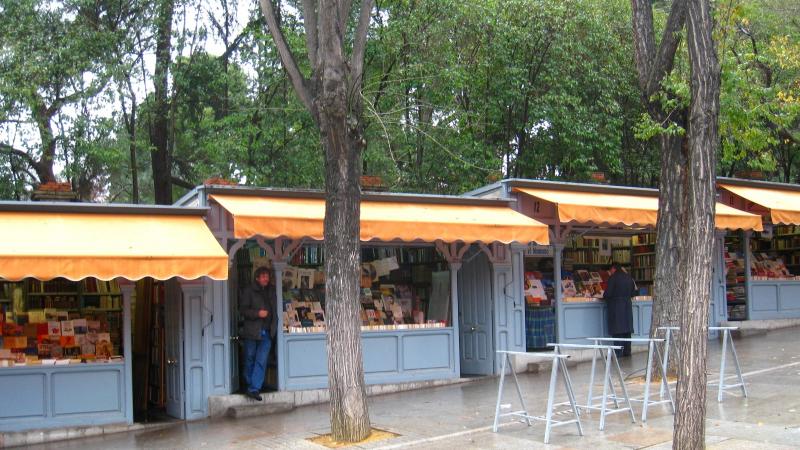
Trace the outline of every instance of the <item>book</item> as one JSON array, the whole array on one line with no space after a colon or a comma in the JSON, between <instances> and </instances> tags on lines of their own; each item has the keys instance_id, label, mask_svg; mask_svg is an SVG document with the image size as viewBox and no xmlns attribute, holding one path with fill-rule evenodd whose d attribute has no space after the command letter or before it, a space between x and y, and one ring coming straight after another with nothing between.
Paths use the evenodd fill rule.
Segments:
<instances>
[{"instance_id":1,"label":"book","mask_svg":"<svg viewBox=\"0 0 800 450\"><path fill-rule=\"evenodd\" d=\"M577 295L577 290L574 281L569 279L565 279L567 280L562 280L562 290L564 297L573 297Z\"/></svg>"},{"instance_id":2,"label":"book","mask_svg":"<svg viewBox=\"0 0 800 450\"><path fill-rule=\"evenodd\" d=\"M74 336L74 328L73 321L69 320L65 320L67 321L61 321L61 335L64 336Z\"/></svg>"},{"instance_id":3,"label":"book","mask_svg":"<svg viewBox=\"0 0 800 450\"><path fill-rule=\"evenodd\" d=\"M314 269L298 269L297 272L298 281L297 286L300 289L309 289L313 288L314 284Z\"/></svg>"},{"instance_id":4,"label":"book","mask_svg":"<svg viewBox=\"0 0 800 450\"><path fill-rule=\"evenodd\" d=\"M73 325L74 333L76 335L82 334L86 334L88 330L87 320L85 319L76 319L72 321Z\"/></svg>"},{"instance_id":5,"label":"book","mask_svg":"<svg viewBox=\"0 0 800 450\"><path fill-rule=\"evenodd\" d=\"M61 335L61 322L57 321L48 321L48 331L50 335Z\"/></svg>"},{"instance_id":6,"label":"book","mask_svg":"<svg viewBox=\"0 0 800 450\"><path fill-rule=\"evenodd\" d=\"M287 266L283 272L283 289L297 289L299 284L298 275L298 268L291 266Z\"/></svg>"}]
</instances>

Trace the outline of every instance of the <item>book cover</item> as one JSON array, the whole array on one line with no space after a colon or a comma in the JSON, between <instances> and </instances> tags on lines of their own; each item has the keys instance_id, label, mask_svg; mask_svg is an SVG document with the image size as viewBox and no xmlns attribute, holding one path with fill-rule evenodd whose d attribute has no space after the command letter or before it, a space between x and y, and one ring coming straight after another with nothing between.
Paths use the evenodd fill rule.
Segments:
<instances>
[{"instance_id":1,"label":"book cover","mask_svg":"<svg viewBox=\"0 0 800 450\"><path fill-rule=\"evenodd\" d=\"M298 287L298 268L291 266L287 266L283 272L283 286L284 290L297 289Z\"/></svg>"},{"instance_id":2,"label":"book cover","mask_svg":"<svg viewBox=\"0 0 800 450\"><path fill-rule=\"evenodd\" d=\"M48 327L49 333L47 334L54 335L61 335L61 322L57 321L48 321Z\"/></svg>"},{"instance_id":3,"label":"book cover","mask_svg":"<svg viewBox=\"0 0 800 450\"><path fill-rule=\"evenodd\" d=\"M314 284L314 269L297 269L298 285L299 289L309 289L313 288Z\"/></svg>"},{"instance_id":4,"label":"book cover","mask_svg":"<svg viewBox=\"0 0 800 450\"><path fill-rule=\"evenodd\" d=\"M562 291L565 297L571 297L577 295L577 290L574 281L569 279L565 280L562 280Z\"/></svg>"},{"instance_id":5,"label":"book cover","mask_svg":"<svg viewBox=\"0 0 800 450\"><path fill-rule=\"evenodd\" d=\"M74 336L74 328L73 321L70 320L60 321L61 325L61 335L64 336Z\"/></svg>"},{"instance_id":6,"label":"book cover","mask_svg":"<svg viewBox=\"0 0 800 450\"><path fill-rule=\"evenodd\" d=\"M88 330L88 326L87 321L86 319L76 319L72 321L73 325L74 333L75 335L82 334L86 334Z\"/></svg>"}]
</instances>

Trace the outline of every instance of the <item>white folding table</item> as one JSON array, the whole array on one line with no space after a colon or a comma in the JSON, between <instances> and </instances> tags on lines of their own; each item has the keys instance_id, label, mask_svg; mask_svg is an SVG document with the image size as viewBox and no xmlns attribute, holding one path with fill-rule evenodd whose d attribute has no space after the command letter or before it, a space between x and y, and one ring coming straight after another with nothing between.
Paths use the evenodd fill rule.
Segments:
<instances>
[{"instance_id":1,"label":"white folding table","mask_svg":"<svg viewBox=\"0 0 800 450\"><path fill-rule=\"evenodd\" d=\"M556 354L562 354L562 349L576 349L593 350L593 362L589 385L589 390L586 404L577 404L578 410L584 409L589 411L594 410L600 410L600 419L599 430L604 430L606 416L618 413L629 412L633 423L636 421L628 392L616 354L613 350L622 349L620 346L596 344L597 345L548 343L548 347L553 347ZM605 361L605 367L603 381L603 396L593 397L592 392L594 384L596 368L595 362L598 357ZM616 392L611 374L612 370L614 372L622 392L622 398L618 397ZM609 408L608 402L613 400L614 408ZM621 399L627 406L619 407ZM596 399L600 399L600 403L595 403Z\"/></svg>"},{"instance_id":2,"label":"white folding table","mask_svg":"<svg viewBox=\"0 0 800 450\"><path fill-rule=\"evenodd\" d=\"M656 343L663 343L665 339L653 338L625 338L603 337L595 337L593 338L586 338L597 344L601 342L609 342L619 341L635 343L648 343L648 353L644 392L643 399L632 398L631 401L642 402L643 406L641 420L643 426L647 420L648 406L667 403L670 405L674 415L675 407L671 392L669 389L668 383L661 354ZM652 368L654 356L657 359L658 369L661 374L661 385L666 388L668 400L650 400L650 384L652 376ZM593 358L593 368L596 362Z\"/></svg>"},{"instance_id":3,"label":"white folding table","mask_svg":"<svg viewBox=\"0 0 800 450\"><path fill-rule=\"evenodd\" d=\"M552 427L560 426L575 423L580 435L583 436L583 431L566 363L567 355L552 353L537 353L497 350L498 355L502 358L501 369L493 428L493 432L497 432L499 417L514 416L523 418L530 427L532 420L545 421L545 429L544 444L549 443L550 432ZM525 403L521 388L510 355L520 355L541 357L552 361L552 366L548 394L547 408L545 417L530 415ZM569 420L553 420L553 413L555 390L559 369L560 367L562 377L574 418ZM511 370L522 409L501 414L501 403L507 366Z\"/></svg>"}]
</instances>

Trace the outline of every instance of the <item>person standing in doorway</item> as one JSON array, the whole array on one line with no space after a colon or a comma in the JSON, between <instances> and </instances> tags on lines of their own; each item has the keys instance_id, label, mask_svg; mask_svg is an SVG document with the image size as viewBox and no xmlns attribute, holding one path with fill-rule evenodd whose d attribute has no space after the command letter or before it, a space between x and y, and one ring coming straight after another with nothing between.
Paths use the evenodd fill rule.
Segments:
<instances>
[{"instance_id":1,"label":"person standing in doorway","mask_svg":"<svg viewBox=\"0 0 800 450\"><path fill-rule=\"evenodd\" d=\"M629 339L633 331L632 297L636 292L636 284L630 275L624 271L618 262L614 262L609 269L610 275L607 282L607 287L603 295L607 308L607 320L608 332L612 337ZM615 341L615 345L622 346L622 350L616 350L617 356L631 356L631 341Z\"/></svg>"},{"instance_id":2,"label":"person standing in doorway","mask_svg":"<svg viewBox=\"0 0 800 450\"><path fill-rule=\"evenodd\" d=\"M259 267L254 274L255 281L242 292L239 301L239 310L244 319L241 335L244 340L245 360L244 375L247 391L246 396L257 401L263 400L259 394L264 381L269 353L277 331L276 298L275 290L269 285L270 279L270 271L264 267Z\"/></svg>"}]
</instances>

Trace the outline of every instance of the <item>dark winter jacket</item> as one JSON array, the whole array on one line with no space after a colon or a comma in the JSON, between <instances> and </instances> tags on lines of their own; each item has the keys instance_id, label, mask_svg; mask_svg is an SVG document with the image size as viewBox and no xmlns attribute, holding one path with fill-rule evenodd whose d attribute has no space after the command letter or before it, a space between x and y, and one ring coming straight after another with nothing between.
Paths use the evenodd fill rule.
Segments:
<instances>
[{"instance_id":1,"label":"dark winter jacket","mask_svg":"<svg viewBox=\"0 0 800 450\"><path fill-rule=\"evenodd\" d=\"M239 300L239 312L243 318L243 323L240 335L243 339L261 340L261 330L266 330L274 341L276 335L278 324L276 309L276 296L274 288L270 285L263 289L258 283L254 282L242 291ZM268 314L266 318L260 318L257 313L262 309L267 310Z\"/></svg>"},{"instance_id":2,"label":"dark winter jacket","mask_svg":"<svg viewBox=\"0 0 800 450\"><path fill-rule=\"evenodd\" d=\"M629 274L621 270L617 270L614 274L610 276L607 282L607 287L603 295L607 308L607 321L608 333L612 335L618 334L633 333L632 303L630 298L636 294L636 287L635 283Z\"/></svg>"}]
</instances>

